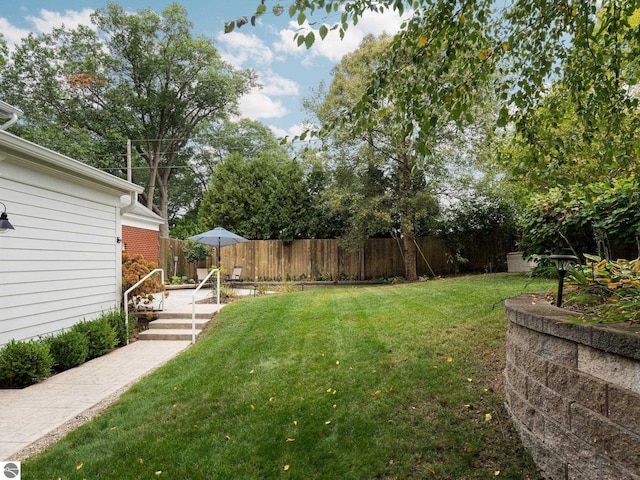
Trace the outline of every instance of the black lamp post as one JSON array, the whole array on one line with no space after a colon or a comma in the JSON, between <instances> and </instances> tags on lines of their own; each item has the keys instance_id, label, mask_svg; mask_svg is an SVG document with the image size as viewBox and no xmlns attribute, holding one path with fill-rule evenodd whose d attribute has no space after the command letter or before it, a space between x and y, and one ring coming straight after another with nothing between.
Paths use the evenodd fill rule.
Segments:
<instances>
[{"instance_id":1,"label":"black lamp post","mask_svg":"<svg viewBox=\"0 0 640 480\"><path fill-rule=\"evenodd\" d=\"M14 228L9 221L8 218L6 211L6 207L4 203L0 202L1 205L3 206L4 210L0 215L0 234L6 233L9 230L15 229Z\"/></svg>"},{"instance_id":2,"label":"black lamp post","mask_svg":"<svg viewBox=\"0 0 640 480\"><path fill-rule=\"evenodd\" d=\"M575 255L564 255L561 254L557 255L550 255L549 258L555 262L558 270L559 278L556 306L561 307L562 302L563 286L564 278L570 264L575 263L578 259Z\"/></svg>"}]
</instances>

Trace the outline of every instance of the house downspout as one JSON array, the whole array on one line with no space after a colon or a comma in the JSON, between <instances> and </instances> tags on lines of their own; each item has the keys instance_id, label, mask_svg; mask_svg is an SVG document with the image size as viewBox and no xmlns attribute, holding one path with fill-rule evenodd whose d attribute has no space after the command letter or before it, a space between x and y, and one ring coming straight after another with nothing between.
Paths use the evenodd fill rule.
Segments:
<instances>
[{"instance_id":1,"label":"house downspout","mask_svg":"<svg viewBox=\"0 0 640 480\"><path fill-rule=\"evenodd\" d=\"M19 118L17 114L13 112L11 112L11 116L9 120L0 126L0 131L4 131L12 125L17 122L18 118Z\"/></svg>"}]
</instances>

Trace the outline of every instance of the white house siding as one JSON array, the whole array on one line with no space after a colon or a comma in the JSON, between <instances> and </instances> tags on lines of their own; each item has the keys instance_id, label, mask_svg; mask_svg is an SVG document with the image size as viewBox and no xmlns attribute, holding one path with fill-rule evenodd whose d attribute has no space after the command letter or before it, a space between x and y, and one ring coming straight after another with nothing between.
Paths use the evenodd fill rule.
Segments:
<instances>
[{"instance_id":1,"label":"white house siding","mask_svg":"<svg viewBox=\"0 0 640 480\"><path fill-rule=\"evenodd\" d=\"M9 148L3 150L3 138L4 132L0 132L0 202L6 204L10 222L16 228L0 236L0 346L12 339L20 340L43 336L65 329L84 319L93 319L106 311L119 307L121 286L121 245L117 240L121 235L120 197L128 188L139 189L131 184L24 141L8 137ZM20 146L29 150L21 155Z\"/></svg>"}]
</instances>

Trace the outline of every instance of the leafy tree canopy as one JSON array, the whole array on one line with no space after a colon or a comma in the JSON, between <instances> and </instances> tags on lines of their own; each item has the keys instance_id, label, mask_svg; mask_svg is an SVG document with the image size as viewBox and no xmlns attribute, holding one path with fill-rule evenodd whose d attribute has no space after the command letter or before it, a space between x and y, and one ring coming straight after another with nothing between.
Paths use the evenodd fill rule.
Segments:
<instances>
[{"instance_id":1,"label":"leafy tree canopy","mask_svg":"<svg viewBox=\"0 0 640 480\"><path fill-rule=\"evenodd\" d=\"M70 30L59 28L48 34L27 36L10 57L7 67L0 72L0 89L6 101L20 107L26 114L20 133L31 140L102 168L125 169L125 147L127 138L132 140L134 163L134 181L147 186L143 199L146 205L168 220L169 186L177 164L182 163L181 154L205 121L221 120L236 111L237 99L255 84L252 72L236 70L222 60L211 40L191 35L192 26L183 7L173 3L160 14L148 9L131 14L115 3L95 12L92 17L95 30L85 26ZM168 236L167 224L161 226L161 235Z\"/></svg>"},{"instance_id":2,"label":"leafy tree canopy","mask_svg":"<svg viewBox=\"0 0 640 480\"><path fill-rule=\"evenodd\" d=\"M463 123L471 120L481 84L492 83L496 98L502 101L497 123L503 127L509 119L514 119L520 127L526 124L528 112L535 109L546 95L549 83L561 81L576 107L575 113L584 125L587 134L604 127L609 131L623 118L636 110L638 99L628 88L637 84L640 30L636 1L616 0L573 2L549 2L545 0L517 0L505 6L496 0L454 1L407 0L307 0L291 3L287 12L301 27L296 36L297 44L309 48L319 39L325 39L332 30L342 35L367 12L391 10L411 14L393 39L387 56L376 68L358 102L345 109L334 123L325 124L323 131L333 128L336 123L347 122L362 130L381 123L377 113L387 104L404 105L402 115L398 112L395 125L410 124L408 135L415 136L417 151L426 152L430 145L430 132L451 121ZM620 154L620 143L602 142L602 161L614 163ZM635 120L614 135L628 141L635 129ZM268 11L263 0L257 8L251 22ZM239 19L226 25L228 32L249 22Z\"/></svg>"},{"instance_id":3,"label":"leafy tree canopy","mask_svg":"<svg viewBox=\"0 0 640 480\"><path fill-rule=\"evenodd\" d=\"M206 230L214 228L221 225L247 238L256 240L279 239L287 241L307 236L306 227L306 218L310 201L302 168L296 160L280 155L275 151L266 151L251 159L246 159L238 153L231 154L219 163L212 176L211 182L200 206L198 218L200 226Z\"/></svg>"}]
</instances>

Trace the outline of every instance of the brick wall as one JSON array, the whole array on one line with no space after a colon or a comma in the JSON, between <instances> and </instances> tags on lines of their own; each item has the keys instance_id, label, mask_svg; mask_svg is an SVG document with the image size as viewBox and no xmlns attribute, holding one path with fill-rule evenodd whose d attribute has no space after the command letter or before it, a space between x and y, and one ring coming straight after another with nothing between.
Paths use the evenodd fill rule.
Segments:
<instances>
[{"instance_id":1,"label":"brick wall","mask_svg":"<svg viewBox=\"0 0 640 480\"><path fill-rule=\"evenodd\" d=\"M122 225L122 236L124 245L126 250L130 256L140 254L148 261L158 264L159 248L159 232L151 230L135 227Z\"/></svg>"},{"instance_id":2,"label":"brick wall","mask_svg":"<svg viewBox=\"0 0 640 480\"><path fill-rule=\"evenodd\" d=\"M507 300L505 308L509 322L505 376L505 388L509 410L524 443L546 478L557 480L592 480L617 479L640 480L640 327L627 325L607 326L564 323L570 314L533 295L524 295Z\"/></svg>"}]
</instances>

